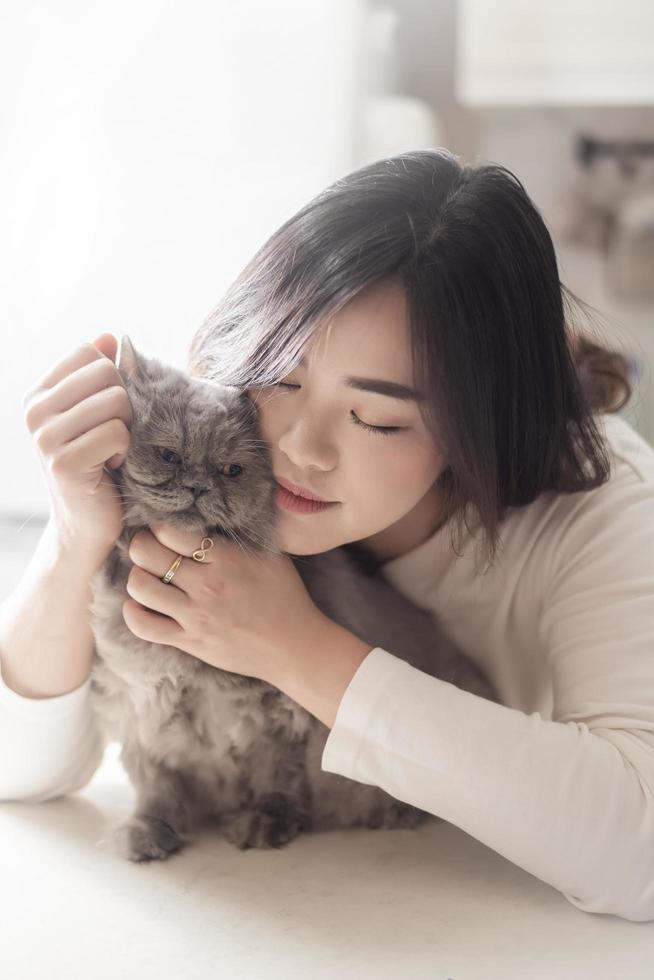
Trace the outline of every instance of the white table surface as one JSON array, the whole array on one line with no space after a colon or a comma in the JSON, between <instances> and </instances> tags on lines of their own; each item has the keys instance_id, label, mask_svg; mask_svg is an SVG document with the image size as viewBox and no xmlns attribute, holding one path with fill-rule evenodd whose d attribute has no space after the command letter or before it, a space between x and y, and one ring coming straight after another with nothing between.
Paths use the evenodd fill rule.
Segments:
<instances>
[{"instance_id":1,"label":"white table surface","mask_svg":"<svg viewBox=\"0 0 654 980\"><path fill-rule=\"evenodd\" d=\"M116 856L107 832L132 811L133 791L117 759L118 746L111 744L93 780L79 793L40 804L0 803L2 870L0 889L0 976L5 980L132 980L276 978L330 978L438 980L619 980L651 980L654 975L654 924L629 922L615 916L584 913L574 908L556 891L448 823L434 819L416 830L357 830L300 836L282 849L240 851L209 829L166 862L131 863Z\"/></svg>"}]
</instances>

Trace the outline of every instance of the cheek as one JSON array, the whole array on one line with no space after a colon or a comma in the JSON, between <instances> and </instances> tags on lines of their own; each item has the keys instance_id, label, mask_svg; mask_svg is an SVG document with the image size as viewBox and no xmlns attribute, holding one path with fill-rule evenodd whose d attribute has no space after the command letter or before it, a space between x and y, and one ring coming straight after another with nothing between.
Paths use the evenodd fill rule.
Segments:
<instances>
[{"instance_id":1,"label":"cheek","mask_svg":"<svg viewBox=\"0 0 654 980\"><path fill-rule=\"evenodd\" d=\"M394 436L378 436L372 435L368 437L373 444L362 449L358 448L352 455L352 466L350 470L350 481L358 499L368 501L375 499L393 506L393 501L400 503L415 493L416 482L422 483L424 467L424 456L408 446L399 446L393 443Z\"/></svg>"},{"instance_id":2,"label":"cheek","mask_svg":"<svg viewBox=\"0 0 654 980\"><path fill-rule=\"evenodd\" d=\"M386 440L382 446L374 445L356 455L352 471L353 480L358 500L377 500L384 509L400 510L420 499L433 483L441 468L435 450L430 450L416 441L407 441L401 446L393 443L394 436L370 436L370 440Z\"/></svg>"}]
</instances>

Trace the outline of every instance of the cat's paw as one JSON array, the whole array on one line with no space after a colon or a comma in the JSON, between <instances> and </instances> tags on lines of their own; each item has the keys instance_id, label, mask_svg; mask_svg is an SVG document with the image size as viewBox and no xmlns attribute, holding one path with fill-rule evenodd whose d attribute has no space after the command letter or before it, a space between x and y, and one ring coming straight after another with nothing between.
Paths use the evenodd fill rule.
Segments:
<instances>
[{"instance_id":1,"label":"cat's paw","mask_svg":"<svg viewBox=\"0 0 654 980\"><path fill-rule=\"evenodd\" d=\"M270 793L257 800L257 808L244 810L230 818L223 826L223 836L240 849L255 848L278 848L289 842L308 826L306 818L302 816L293 802L280 793Z\"/></svg>"},{"instance_id":2,"label":"cat's paw","mask_svg":"<svg viewBox=\"0 0 654 980\"><path fill-rule=\"evenodd\" d=\"M424 822L428 815L426 812L409 804L400 801L396 801L389 804L383 811L380 823L374 822L373 827L384 829L398 829L402 828L411 829L415 828Z\"/></svg>"},{"instance_id":3,"label":"cat's paw","mask_svg":"<svg viewBox=\"0 0 654 980\"><path fill-rule=\"evenodd\" d=\"M123 857L134 862L143 862L153 860L162 860L168 858L171 854L180 849L184 842L172 827L161 818L144 815L139 815L131 818L114 832L114 842L119 854Z\"/></svg>"}]
</instances>

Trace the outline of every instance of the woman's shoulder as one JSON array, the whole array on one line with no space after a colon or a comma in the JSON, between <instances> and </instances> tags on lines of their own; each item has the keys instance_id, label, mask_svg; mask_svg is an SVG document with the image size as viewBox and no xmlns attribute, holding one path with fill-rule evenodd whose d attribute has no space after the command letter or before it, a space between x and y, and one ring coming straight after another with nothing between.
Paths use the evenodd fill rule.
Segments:
<instances>
[{"instance_id":1,"label":"woman's shoulder","mask_svg":"<svg viewBox=\"0 0 654 980\"><path fill-rule=\"evenodd\" d=\"M576 562L583 553L632 549L647 540L654 553L654 449L627 420L617 415L602 415L595 418L607 449L610 462L610 476L599 486L575 492L546 491L525 507L509 508L500 533L505 552L531 559L543 574L567 562Z\"/></svg>"},{"instance_id":2,"label":"woman's shoulder","mask_svg":"<svg viewBox=\"0 0 654 980\"><path fill-rule=\"evenodd\" d=\"M590 527L597 531L618 533L620 528L626 528L633 525L654 531L654 449L625 418L615 414L604 414L596 416L598 428L604 439L610 462L610 475L604 483L585 491L556 495L555 511L563 522L567 523L572 516L579 524L586 516Z\"/></svg>"},{"instance_id":3,"label":"woman's shoulder","mask_svg":"<svg viewBox=\"0 0 654 980\"><path fill-rule=\"evenodd\" d=\"M564 570L602 567L605 578L639 573L649 578L654 577L654 449L627 420L616 415L597 416L598 427L604 437L610 459L610 476L604 483L588 490L570 493L548 492L528 506L524 515L523 540L529 542L528 549L544 580L553 577Z\"/></svg>"},{"instance_id":4,"label":"woman's shoulder","mask_svg":"<svg viewBox=\"0 0 654 980\"><path fill-rule=\"evenodd\" d=\"M590 520L594 514L598 522L603 523L614 517L634 500L654 502L654 447L647 442L626 419L618 415L601 414L594 417L606 447L610 463L610 471L608 479L598 486L576 492L560 492L548 491L526 508L532 510L531 520L547 522L551 528L559 523L568 530L572 521L581 519L586 514Z\"/></svg>"}]
</instances>

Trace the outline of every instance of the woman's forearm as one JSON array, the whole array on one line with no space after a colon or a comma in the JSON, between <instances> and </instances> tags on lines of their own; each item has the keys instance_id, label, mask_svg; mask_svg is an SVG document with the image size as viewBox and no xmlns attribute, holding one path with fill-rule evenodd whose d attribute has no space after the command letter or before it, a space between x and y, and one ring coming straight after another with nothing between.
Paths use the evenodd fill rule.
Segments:
<instances>
[{"instance_id":1,"label":"woman's forearm","mask_svg":"<svg viewBox=\"0 0 654 980\"><path fill-rule=\"evenodd\" d=\"M39 699L56 696L75 690L85 681L90 672L93 649L89 605L91 600L90 579L102 563L102 558L78 552L66 552L59 543L51 523L47 524L26 570L13 591L0 606L0 664L4 684L22 696Z\"/></svg>"},{"instance_id":2,"label":"woman's forearm","mask_svg":"<svg viewBox=\"0 0 654 980\"><path fill-rule=\"evenodd\" d=\"M275 660L274 674L267 680L311 713L331 729L334 723L339 705L345 691L358 668L373 647L333 621L322 615L311 630L301 636Z\"/></svg>"}]
</instances>

